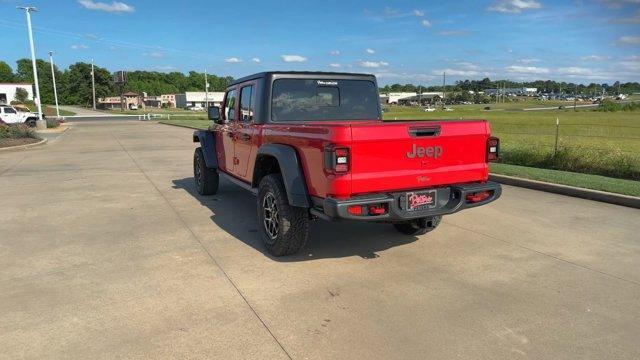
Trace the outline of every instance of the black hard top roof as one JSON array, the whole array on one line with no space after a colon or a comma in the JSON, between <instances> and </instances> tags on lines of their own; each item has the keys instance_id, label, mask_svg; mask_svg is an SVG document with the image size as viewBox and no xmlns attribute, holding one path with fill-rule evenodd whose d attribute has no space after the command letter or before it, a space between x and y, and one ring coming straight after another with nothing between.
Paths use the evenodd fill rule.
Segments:
<instances>
[{"instance_id":1,"label":"black hard top roof","mask_svg":"<svg viewBox=\"0 0 640 360\"><path fill-rule=\"evenodd\" d=\"M317 71L313 72L309 71L270 71L258 73L233 80L229 85L230 86L245 82L251 80L262 78L268 78L274 75L298 75L306 77L318 76L327 77L335 76L338 77L352 77L375 78L375 76L371 74L359 73L337 72L323 72Z\"/></svg>"}]
</instances>

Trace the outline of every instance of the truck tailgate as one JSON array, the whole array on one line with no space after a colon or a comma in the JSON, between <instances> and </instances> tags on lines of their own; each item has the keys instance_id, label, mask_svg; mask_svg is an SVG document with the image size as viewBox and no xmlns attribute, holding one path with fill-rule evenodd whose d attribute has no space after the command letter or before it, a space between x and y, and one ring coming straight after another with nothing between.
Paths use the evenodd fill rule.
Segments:
<instances>
[{"instance_id":1,"label":"truck tailgate","mask_svg":"<svg viewBox=\"0 0 640 360\"><path fill-rule=\"evenodd\" d=\"M356 195L382 191L386 192L435 187L451 184L484 181L488 179L488 166L486 162L486 145L490 133L488 123L484 120L469 121L408 121L398 122L352 124L351 168L352 182L351 194Z\"/></svg>"}]
</instances>

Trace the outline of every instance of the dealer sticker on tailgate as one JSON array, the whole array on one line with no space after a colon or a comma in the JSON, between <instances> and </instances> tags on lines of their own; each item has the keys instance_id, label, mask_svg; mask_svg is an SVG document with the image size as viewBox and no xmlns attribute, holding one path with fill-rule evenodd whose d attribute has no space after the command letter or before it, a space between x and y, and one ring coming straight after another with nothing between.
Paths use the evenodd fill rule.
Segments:
<instances>
[{"instance_id":1,"label":"dealer sticker on tailgate","mask_svg":"<svg viewBox=\"0 0 640 360\"><path fill-rule=\"evenodd\" d=\"M436 190L429 190L431 191L416 192L412 192L406 193L405 197L405 209L409 211L416 211L430 209L436 206Z\"/></svg>"}]
</instances>

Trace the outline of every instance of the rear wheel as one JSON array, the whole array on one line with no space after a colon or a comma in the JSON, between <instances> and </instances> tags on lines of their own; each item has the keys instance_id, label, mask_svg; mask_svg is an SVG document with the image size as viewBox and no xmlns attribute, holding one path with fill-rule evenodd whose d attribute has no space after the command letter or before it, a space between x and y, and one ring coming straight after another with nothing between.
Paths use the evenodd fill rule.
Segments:
<instances>
[{"instance_id":1,"label":"rear wheel","mask_svg":"<svg viewBox=\"0 0 640 360\"><path fill-rule=\"evenodd\" d=\"M286 192L281 175L277 174L271 174L264 177L260 182L257 202L258 220L258 227L268 252L275 256L280 256L298 253L306 244L308 236L308 209L301 207L294 207L289 204Z\"/></svg>"},{"instance_id":2,"label":"rear wheel","mask_svg":"<svg viewBox=\"0 0 640 360\"><path fill-rule=\"evenodd\" d=\"M212 195L217 192L219 184L219 175L216 168L207 168L204 160L204 156L201 148L197 147L194 153L194 179L197 191L200 195Z\"/></svg>"},{"instance_id":3,"label":"rear wheel","mask_svg":"<svg viewBox=\"0 0 640 360\"><path fill-rule=\"evenodd\" d=\"M442 216L436 216L429 218L421 218L413 220L408 222L398 223L392 225L400 232L406 235L422 235L433 230L438 226L441 221Z\"/></svg>"}]
</instances>

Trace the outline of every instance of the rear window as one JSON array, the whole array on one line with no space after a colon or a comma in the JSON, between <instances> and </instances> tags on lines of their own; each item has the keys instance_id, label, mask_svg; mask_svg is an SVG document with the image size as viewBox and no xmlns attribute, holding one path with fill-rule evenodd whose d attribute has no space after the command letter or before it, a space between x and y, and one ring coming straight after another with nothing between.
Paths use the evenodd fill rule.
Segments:
<instances>
[{"instance_id":1,"label":"rear window","mask_svg":"<svg viewBox=\"0 0 640 360\"><path fill-rule=\"evenodd\" d=\"M271 113L272 121L302 121L325 120L363 120L379 118L379 97L374 82L365 80L322 80L300 79L279 79L274 81L272 91L272 100Z\"/></svg>"}]
</instances>

